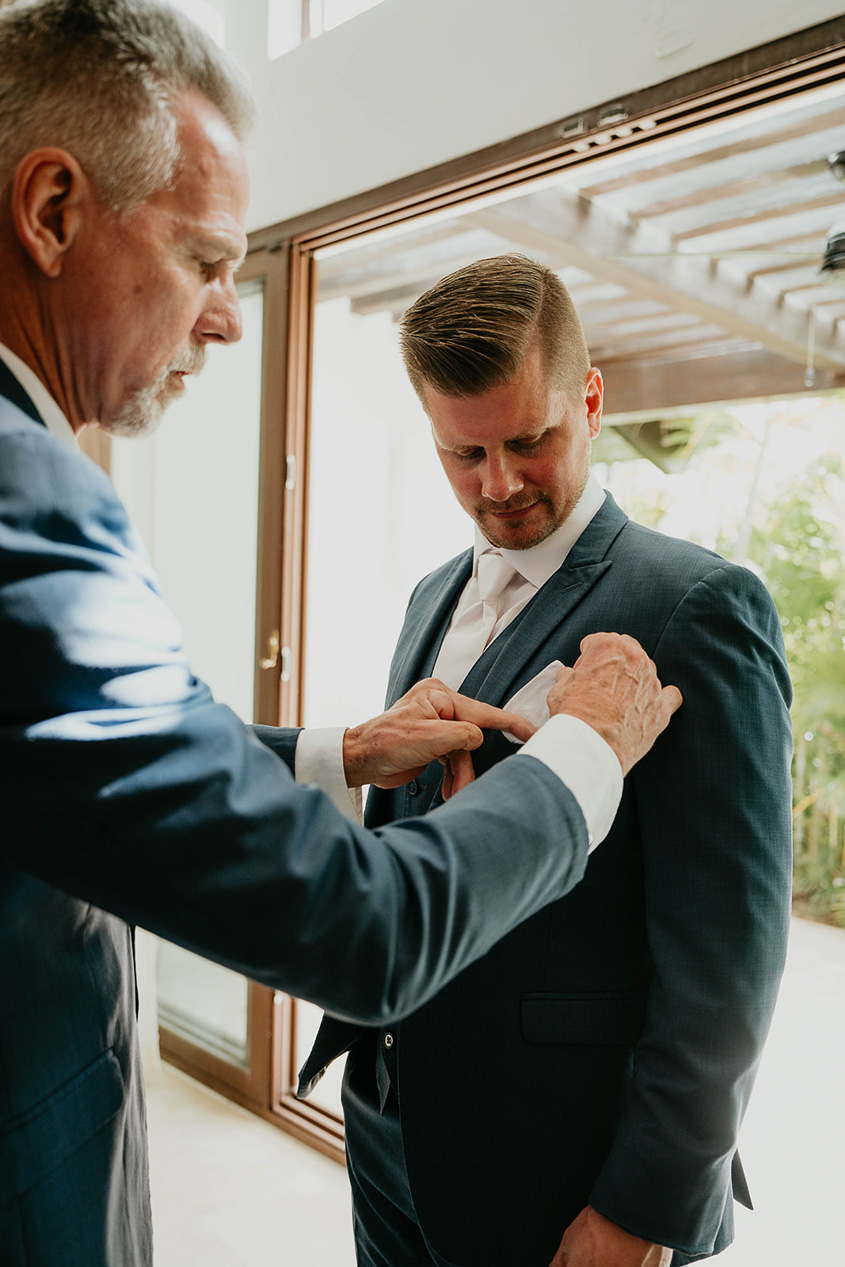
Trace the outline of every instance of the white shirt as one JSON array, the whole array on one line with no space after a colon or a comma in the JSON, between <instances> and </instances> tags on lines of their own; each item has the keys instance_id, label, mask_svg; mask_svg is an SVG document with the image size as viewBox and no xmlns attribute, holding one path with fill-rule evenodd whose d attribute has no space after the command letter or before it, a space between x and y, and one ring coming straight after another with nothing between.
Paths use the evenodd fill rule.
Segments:
<instances>
[{"instance_id":1,"label":"white shirt","mask_svg":"<svg viewBox=\"0 0 845 1267\"><path fill-rule=\"evenodd\" d=\"M585 818L592 849L602 840L611 827L622 793L622 770L615 753L594 729L579 719L565 714L550 718L518 752L539 759L561 778L576 798ZM602 505L606 495L592 475L579 501L566 521L542 543L525 551L500 550L516 572L503 594L507 604L497 622L491 640L506 627L561 565L576 541ZM352 803L343 773L342 754L343 729L302 731L297 746L295 764L297 782L316 782L343 812L351 815ZM460 597L452 620L479 598L474 570ZM490 545L476 529L474 559Z\"/></svg>"},{"instance_id":2,"label":"white shirt","mask_svg":"<svg viewBox=\"0 0 845 1267\"><path fill-rule=\"evenodd\" d=\"M0 342L0 358L18 381L31 400L48 429L63 442L78 448L76 436L62 410L32 369L5 345Z\"/></svg>"},{"instance_id":3,"label":"white shirt","mask_svg":"<svg viewBox=\"0 0 845 1267\"><path fill-rule=\"evenodd\" d=\"M591 473L581 497L569 516L556 531L537 545L525 550L496 549L502 557L514 570L514 577L505 588L499 601L501 612L488 641L488 645L499 635L561 566L571 549L604 502L605 493ZM479 600L477 566L479 555L492 547L476 525L474 548L473 571L460 597L431 675L442 678L439 668L448 644L450 631L466 610ZM458 689L458 684L445 677L446 684Z\"/></svg>"}]
</instances>

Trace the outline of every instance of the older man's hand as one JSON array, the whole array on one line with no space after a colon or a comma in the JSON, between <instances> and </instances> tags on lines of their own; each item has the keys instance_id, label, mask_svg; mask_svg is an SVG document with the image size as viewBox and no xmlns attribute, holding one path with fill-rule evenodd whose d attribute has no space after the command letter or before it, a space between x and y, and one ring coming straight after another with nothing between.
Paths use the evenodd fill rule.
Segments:
<instances>
[{"instance_id":1,"label":"older man's hand","mask_svg":"<svg viewBox=\"0 0 845 1267\"><path fill-rule=\"evenodd\" d=\"M624 775L649 750L682 702L681 693L673 686L662 687L653 664L637 641L627 635L597 633L588 636L581 642L581 655L574 667L561 669L547 700L551 714L569 714L581 718L596 730L613 749L619 759Z\"/></svg>"},{"instance_id":2,"label":"older man's hand","mask_svg":"<svg viewBox=\"0 0 845 1267\"><path fill-rule=\"evenodd\" d=\"M482 745L484 728L506 731L525 742L536 729L523 718L461 695L434 678L419 682L386 712L367 722L346 731L343 746L344 769L348 786L355 787L370 783L386 789L400 787L420 774L432 760L441 759L445 767L444 795L454 794L474 778L470 752Z\"/></svg>"}]
</instances>

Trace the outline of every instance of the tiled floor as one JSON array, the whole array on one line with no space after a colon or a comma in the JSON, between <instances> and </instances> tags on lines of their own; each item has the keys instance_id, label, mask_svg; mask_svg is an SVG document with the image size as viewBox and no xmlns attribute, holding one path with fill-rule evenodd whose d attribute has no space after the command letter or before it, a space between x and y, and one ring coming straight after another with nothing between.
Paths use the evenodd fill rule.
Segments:
<instances>
[{"instance_id":1,"label":"tiled floor","mask_svg":"<svg viewBox=\"0 0 845 1267\"><path fill-rule=\"evenodd\" d=\"M225 1100L171 1068L164 1065L148 1084L148 1101L156 1267L352 1267L355 1263L346 1170L260 1119Z\"/></svg>"},{"instance_id":2,"label":"tiled floor","mask_svg":"<svg viewBox=\"0 0 845 1267\"><path fill-rule=\"evenodd\" d=\"M787 968L770 1037L741 1137L741 1151L755 1206L753 1215L738 1207L736 1243L718 1259L719 1267L835 1267L845 1262L845 1223L842 1216L845 1167L842 1096L845 1073L845 931L794 919Z\"/></svg>"},{"instance_id":3,"label":"tiled floor","mask_svg":"<svg viewBox=\"0 0 845 1267\"><path fill-rule=\"evenodd\" d=\"M342 1168L165 1066L151 1081L149 1101L152 1177L157 1267L354 1267L346 1177ZM718 1259L720 1267L824 1267L842 1262L842 1194L845 1177L841 1100L845 1053L845 932L795 920L788 966L777 1014L742 1138L743 1158L757 1209L753 1215L737 1210L737 1243Z\"/></svg>"}]
</instances>

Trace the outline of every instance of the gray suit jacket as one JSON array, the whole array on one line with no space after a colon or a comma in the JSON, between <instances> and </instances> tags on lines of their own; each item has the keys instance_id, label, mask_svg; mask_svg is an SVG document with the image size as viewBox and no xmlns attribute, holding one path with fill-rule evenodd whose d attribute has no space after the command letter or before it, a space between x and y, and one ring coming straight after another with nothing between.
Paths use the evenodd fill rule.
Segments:
<instances>
[{"instance_id":1,"label":"gray suit jacket","mask_svg":"<svg viewBox=\"0 0 845 1267\"><path fill-rule=\"evenodd\" d=\"M732 1196L749 1201L735 1151L736 1138L771 1015L784 960L791 881L790 687L777 612L758 578L708 551L637 526L608 498L558 571L477 661L460 689L498 706L554 659L572 665L585 635L605 629L636 636L655 661L661 678L680 687L685 703L651 753L631 771L612 831L590 860L584 880L572 893L523 925L393 1031L410 1194L427 1239L446 1260L467 1267L546 1267L569 1223L587 1203L632 1233L677 1249L676 1265L717 1252L732 1239ZM412 597L392 665L388 703L430 672L472 561L468 551L423 580ZM366 821L374 826L395 817L427 813L439 803L440 767L435 764L409 788L371 794ZM301 1077L304 1092L336 1054L354 1044L372 1043L372 1033L327 1018ZM474 757L478 773L510 756L513 747L493 733Z\"/></svg>"},{"instance_id":2,"label":"gray suit jacket","mask_svg":"<svg viewBox=\"0 0 845 1267\"><path fill-rule=\"evenodd\" d=\"M15 378L0 364L0 774L4 817L0 847L0 1263L10 1267L150 1267L151 1243L143 1096L136 1035L132 927L136 923L265 982L372 1025L409 1012L521 921L570 888L583 874L587 842L584 820L571 794L543 764L527 758L480 784L432 819L429 831L389 827L372 834L342 818L318 789L296 787L290 773L297 732L247 728L192 675L180 648L179 631L109 480L90 461L50 435ZM519 852L512 847L518 825L524 832ZM533 806L527 829L523 805Z\"/></svg>"}]
</instances>

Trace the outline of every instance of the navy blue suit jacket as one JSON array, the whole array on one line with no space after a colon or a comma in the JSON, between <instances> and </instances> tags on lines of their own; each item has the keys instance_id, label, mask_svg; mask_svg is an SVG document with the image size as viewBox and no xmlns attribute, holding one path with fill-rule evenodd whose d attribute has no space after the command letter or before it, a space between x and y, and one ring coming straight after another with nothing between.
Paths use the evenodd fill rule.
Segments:
<instances>
[{"instance_id":1,"label":"navy blue suit jacket","mask_svg":"<svg viewBox=\"0 0 845 1267\"><path fill-rule=\"evenodd\" d=\"M582 638L594 631L614 631L635 636L656 662L661 679L682 689L684 705L649 755L631 772L612 831L590 859L584 881L570 894L523 925L392 1031L410 1192L425 1236L445 1260L467 1267L546 1267L569 1223L587 1203L632 1233L676 1249L675 1264L709 1255L728 1244L732 1233L732 1195L749 1200L734 1145L770 1019L784 960L791 881L790 687L777 612L755 575L702 548L652 532L629 521L609 496L560 569L476 663L460 689L499 706L552 660L574 664ZM392 665L388 702L430 672L473 559L468 551L423 580L412 597ZM429 809L439 801L440 768L435 764L410 788L371 794L367 820L372 825ZM358 1029L327 1017L301 1077L304 1093L334 1056L356 1042L373 1042ZM475 759L479 773L514 751L503 737L491 734Z\"/></svg>"},{"instance_id":2,"label":"navy blue suit jacket","mask_svg":"<svg viewBox=\"0 0 845 1267\"><path fill-rule=\"evenodd\" d=\"M152 1260L143 1097L136 1036L132 928L136 923L251 976L371 1025L410 1012L508 931L578 882L586 857L586 827L573 796L545 766L529 757L485 781L426 822L368 832L343 818L317 788L296 787L289 771L298 732L246 727L191 674L180 648L180 632L160 596L152 571L108 479L89 460L51 435L13 376L0 364L0 770L3 822L0 843L0 1263L9 1267L148 1267ZM524 831L519 851L512 847L518 825Z\"/></svg>"}]
</instances>

